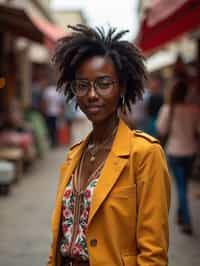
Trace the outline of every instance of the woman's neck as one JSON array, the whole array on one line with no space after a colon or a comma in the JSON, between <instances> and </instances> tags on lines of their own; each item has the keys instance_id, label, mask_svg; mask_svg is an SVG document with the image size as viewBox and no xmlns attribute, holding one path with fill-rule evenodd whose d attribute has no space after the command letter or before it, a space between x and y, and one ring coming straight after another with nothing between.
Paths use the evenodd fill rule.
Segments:
<instances>
[{"instance_id":1,"label":"woman's neck","mask_svg":"<svg viewBox=\"0 0 200 266\"><path fill-rule=\"evenodd\" d=\"M93 128L92 137L93 143L101 143L107 138L111 135L116 128L118 124L119 120L117 114L112 116L100 123L97 123L93 124Z\"/></svg>"}]
</instances>

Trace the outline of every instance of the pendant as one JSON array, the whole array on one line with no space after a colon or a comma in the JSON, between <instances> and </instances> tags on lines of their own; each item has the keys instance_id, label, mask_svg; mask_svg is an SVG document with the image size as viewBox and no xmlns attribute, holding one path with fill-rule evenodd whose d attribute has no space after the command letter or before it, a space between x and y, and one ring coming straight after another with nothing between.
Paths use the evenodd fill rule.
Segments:
<instances>
[{"instance_id":1,"label":"pendant","mask_svg":"<svg viewBox=\"0 0 200 266\"><path fill-rule=\"evenodd\" d=\"M90 159L90 161L92 164L95 160L96 158L93 154Z\"/></svg>"}]
</instances>

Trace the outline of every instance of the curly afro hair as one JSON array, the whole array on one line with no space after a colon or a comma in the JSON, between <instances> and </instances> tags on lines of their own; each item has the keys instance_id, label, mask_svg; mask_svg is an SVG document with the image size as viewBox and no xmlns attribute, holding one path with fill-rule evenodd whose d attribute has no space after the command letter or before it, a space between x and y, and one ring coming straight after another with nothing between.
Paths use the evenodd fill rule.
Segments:
<instances>
[{"instance_id":1,"label":"curly afro hair","mask_svg":"<svg viewBox=\"0 0 200 266\"><path fill-rule=\"evenodd\" d=\"M53 62L58 69L58 79L57 84L58 90L63 91L66 96L68 101L75 96L71 90L71 83L75 78L75 74L77 69L82 62L87 59L94 56L107 56L111 58L115 66L118 75L119 81L125 88L124 101L125 99L125 104L130 110L130 104L136 102L136 100L142 98L144 86L144 82L146 78L146 70L143 56L133 43L120 39L129 31L125 30L117 32L116 28L109 27L108 31L98 27L94 28L79 24L75 26L67 26L72 30L71 34L60 39L59 39L53 58ZM120 101L120 106L122 106L122 101Z\"/></svg>"}]
</instances>

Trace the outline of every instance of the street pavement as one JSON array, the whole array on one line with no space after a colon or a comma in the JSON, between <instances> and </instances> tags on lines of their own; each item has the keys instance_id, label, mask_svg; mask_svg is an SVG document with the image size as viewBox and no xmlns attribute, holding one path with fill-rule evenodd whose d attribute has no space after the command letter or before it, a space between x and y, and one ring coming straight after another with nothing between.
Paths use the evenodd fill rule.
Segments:
<instances>
[{"instance_id":1,"label":"street pavement","mask_svg":"<svg viewBox=\"0 0 200 266\"><path fill-rule=\"evenodd\" d=\"M37 161L23 178L19 182L12 187L10 195L6 197L0 197L0 266L43 266L46 264L51 238L50 223L51 215L54 204L58 178L59 166L65 156L66 150L63 148L53 149L46 157L45 160ZM194 230L194 236L187 236L180 233L179 229L174 222L174 217L176 201L174 188L172 185L172 205L170 217L170 239L169 266L200 266L200 199L194 199L193 192L200 190L200 183L191 183L189 190L191 211Z\"/></svg>"}]
</instances>

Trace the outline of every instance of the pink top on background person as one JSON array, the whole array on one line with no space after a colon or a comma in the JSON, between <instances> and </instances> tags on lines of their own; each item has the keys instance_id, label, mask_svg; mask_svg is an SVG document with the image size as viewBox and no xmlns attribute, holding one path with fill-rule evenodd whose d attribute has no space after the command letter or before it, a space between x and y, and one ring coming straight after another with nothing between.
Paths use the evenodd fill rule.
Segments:
<instances>
[{"instance_id":1,"label":"pink top on background person","mask_svg":"<svg viewBox=\"0 0 200 266\"><path fill-rule=\"evenodd\" d=\"M158 130L161 135L165 135L170 127L170 132L168 138L165 148L167 154L177 156L188 156L196 154L198 150L198 142L197 133L200 132L200 108L194 105L190 104L177 104L173 107L174 109L172 118L170 118L170 105L164 104L161 108L158 117L156 125ZM169 127L169 119L171 119L171 124Z\"/></svg>"}]
</instances>

